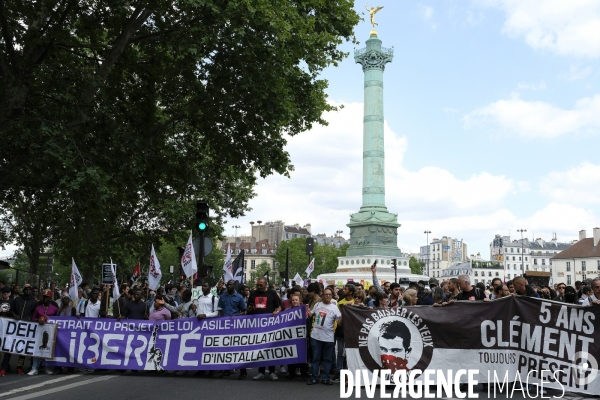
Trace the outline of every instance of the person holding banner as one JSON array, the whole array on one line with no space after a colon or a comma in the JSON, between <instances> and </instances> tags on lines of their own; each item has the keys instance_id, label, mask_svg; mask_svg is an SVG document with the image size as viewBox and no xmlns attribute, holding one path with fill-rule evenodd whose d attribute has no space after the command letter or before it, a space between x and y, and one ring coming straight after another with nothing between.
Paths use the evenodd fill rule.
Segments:
<instances>
[{"instance_id":1,"label":"person holding banner","mask_svg":"<svg viewBox=\"0 0 600 400\"><path fill-rule=\"evenodd\" d=\"M311 335L312 363L312 375L307 384L313 385L318 383L319 369L322 362L323 370L321 376L323 385L333 385L329 375L333 364L335 348L334 343L334 323L342 324L342 316L340 311L336 305L332 303L333 291L329 288L325 288L323 292L322 301L318 303L309 311L310 315L315 317L313 328Z\"/></svg>"},{"instance_id":2,"label":"person holding banner","mask_svg":"<svg viewBox=\"0 0 600 400\"><path fill-rule=\"evenodd\" d=\"M1 290L2 295L0 301L0 318L7 318L12 319L13 317L11 311L13 307L13 302L10 298L11 292L10 287L4 286ZM10 363L10 353L4 353L3 359L0 368L0 377L5 376Z\"/></svg>"},{"instance_id":3,"label":"person holding banner","mask_svg":"<svg viewBox=\"0 0 600 400\"><path fill-rule=\"evenodd\" d=\"M30 284L24 284L22 292L22 296L14 297L12 313L14 319L25 321L30 321L38 302L33 296L33 290ZM19 356L17 367L17 375L24 375L23 367L25 362L25 356Z\"/></svg>"},{"instance_id":4,"label":"person holding banner","mask_svg":"<svg viewBox=\"0 0 600 400\"><path fill-rule=\"evenodd\" d=\"M256 290L252 291L249 298L247 306L247 314L269 314L276 315L280 310L281 302L277 293L273 290L268 289L268 283L266 278L262 277L257 279ZM259 373L252 378L255 380L265 379L266 367L259 367ZM269 376L271 380L278 380L278 377L275 372L275 366L269 366Z\"/></svg>"},{"instance_id":5,"label":"person holding banner","mask_svg":"<svg viewBox=\"0 0 600 400\"><path fill-rule=\"evenodd\" d=\"M48 317L57 315L59 311L58 307L51 303L54 293L50 289L43 294L42 303L35 308L32 319L32 322L37 322L41 325L44 325L47 321ZM32 376L38 374L38 370L42 359L38 357L33 358L32 368L28 375ZM46 366L46 373L50 375L53 374L54 367L50 366Z\"/></svg>"}]
</instances>

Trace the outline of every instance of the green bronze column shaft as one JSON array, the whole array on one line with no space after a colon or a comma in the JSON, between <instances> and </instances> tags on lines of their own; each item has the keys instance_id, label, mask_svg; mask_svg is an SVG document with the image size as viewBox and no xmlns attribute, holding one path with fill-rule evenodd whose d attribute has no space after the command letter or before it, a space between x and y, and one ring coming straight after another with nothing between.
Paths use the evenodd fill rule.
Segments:
<instances>
[{"instance_id":1,"label":"green bronze column shaft","mask_svg":"<svg viewBox=\"0 0 600 400\"><path fill-rule=\"evenodd\" d=\"M399 257L401 252L397 245L397 230L400 225L397 220L397 214L389 213L385 204L385 176L383 94L383 75L385 64L392 61L393 55L393 50L381 47L382 42L377 38L377 34L373 29L366 43L366 48L355 51L355 61L363 66L364 78L364 108L363 131L363 161L362 204L358 213L351 214L348 226L350 230L350 245L345 255L352 256L377 255Z\"/></svg>"},{"instance_id":2,"label":"green bronze column shaft","mask_svg":"<svg viewBox=\"0 0 600 400\"><path fill-rule=\"evenodd\" d=\"M382 48L382 42L377 37L376 33L372 32L370 37L366 42L366 48L355 51L355 62L362 64L364 75L364 108L363 131L363 174L362 205L360 211L387 211L385 204L385 170L384 137L383 92L383 75L385 64L392 61L394 50Z\"/></svg>"}]
</instances>

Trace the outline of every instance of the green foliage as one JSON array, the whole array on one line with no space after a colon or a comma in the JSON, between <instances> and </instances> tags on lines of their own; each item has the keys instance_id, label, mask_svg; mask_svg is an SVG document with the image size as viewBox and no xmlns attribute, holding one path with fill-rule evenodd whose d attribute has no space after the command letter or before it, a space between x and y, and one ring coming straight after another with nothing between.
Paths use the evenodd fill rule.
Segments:
<instances>
[{"instance_id":1,"label":"green foliage","mask_svg":"<svg viewBox=\"0 0 600 400\"><path fill-rule=\"evenodd\" d=\"M423 274L425 263L419 261L413 256L412 255L409 261L409 266L413 274L417 274L419 275Z\"/></svg>"},{"instance_id":2,"label":"green foliage","mask_svg":"<svg viewBox=\"0 0 600 400\"><path fill-rule=\"evenodd\" d=\"M346 55L337 48L344 40L354 40L353 28L359 19L350 0L202 0L159 0L137 3L102 0L90 2L63 1L3 2L1 8L0 72L0 140L4 148L0 160L0 245L12 241L23 248L33 273L38 271L41 249L52 247L59 262L67 266L73 256L87 280L99 273L99 265L113 255L113 262L132 267L136 260L147 260L151 243L179 243L181 231L192 227L194 199L204 198L211 206L211 227L222 225L226 216L237 217L247 211L257 177L275 173L286 174L293 168L285 148L287 135L295 135L311 128L314 123L324 124L322 112L334 109L326 101L327 82L317 77L328 65L336 65Z\"/></svg>"},{"instance_id":3,"label":"green foliage","mask_svg":"<svg viewBox=\"0 0 600 400\"><path fill-rule=\"evenodd\" d=\"M285 271L286 252L289 248L289 275L291 280L298 272L303 278L307 278L305 271L308 265L309 261L305 251L306 247L306 238L298 238L280 243L275 253L276 264L279 271ZM310 277L315 278L320 274L336 272L338 264L338 257L345 256L349 244L344 244L339 249L335 246L326 244L321 246L315 242L313 248L314 252L315 268Z\"/></svg>"}]
</instances>

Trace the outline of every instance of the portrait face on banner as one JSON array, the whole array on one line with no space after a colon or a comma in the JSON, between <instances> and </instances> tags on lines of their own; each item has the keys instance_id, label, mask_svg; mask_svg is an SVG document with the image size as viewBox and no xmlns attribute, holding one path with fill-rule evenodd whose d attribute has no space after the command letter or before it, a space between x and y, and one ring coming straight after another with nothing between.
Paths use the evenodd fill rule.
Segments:
<instances>
[{"instance_id":1,"label":"portrait face on banner","mask_svg":"<svg viewBox=\"0 0 600 400\"><path fill-rule=\"evenodd\" d=\"M409 321L404 318L397 316L390 316L381 319L376 322L370 330L368 342L368 350L373 360L383 369L390 369L393 373L398 370L410 370L415 366L421 357L423 351L423 347L418 329Z\"/></svg>"}]
</instances>

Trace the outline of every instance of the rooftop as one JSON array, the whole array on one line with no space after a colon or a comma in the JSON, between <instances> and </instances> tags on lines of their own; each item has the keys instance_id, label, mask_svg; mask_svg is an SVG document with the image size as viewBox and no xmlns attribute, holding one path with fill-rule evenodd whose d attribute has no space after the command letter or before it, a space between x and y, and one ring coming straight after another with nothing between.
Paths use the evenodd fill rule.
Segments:
<instances>
[{"instance_id":1,"label":"rooftop","mask_svg":"<svg viewBox=\"0 0 600 400\"><path fill-rule=\"evenodd\" d=\"M566 259L581 258L600 257L600 245L594 247L594 238L586 238L580 240L566 249L551 258L554 259Z\"/></svg>"}]
</instances>

